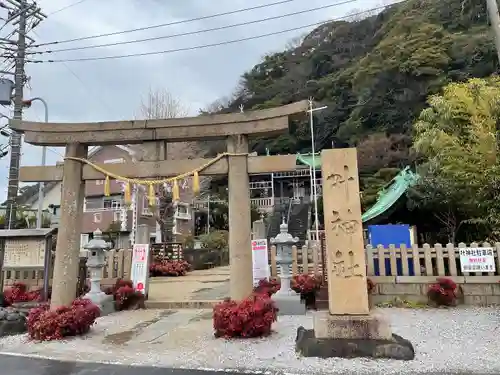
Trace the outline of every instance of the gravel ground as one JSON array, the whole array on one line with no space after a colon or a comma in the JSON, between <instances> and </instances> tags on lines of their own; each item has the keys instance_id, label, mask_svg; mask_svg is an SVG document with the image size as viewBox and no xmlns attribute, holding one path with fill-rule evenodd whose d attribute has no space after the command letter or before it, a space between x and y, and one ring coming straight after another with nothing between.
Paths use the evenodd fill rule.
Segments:
<instances>
[{"instance_id":1,"label":"gravel ground","mask_svg":"<svg viewBox=\"0 0 500 375\"><path fill-rule=\"evenodd\" d=\"M122 345L105 345L102 339L106 333L125 323L133 312L120 313L101 318L91 334L85 338L74 339L63 342L39 343L26 342L26 335L16 336L0 339L0 351L21 354L32 354L52 358L98 362L200 369L237 369L282 371L287 374L340 374L349 373L364 374L441 373L500 373L500 342L499 337L500 310L493 308L455 308L447 309L412 310L408 309L380 309L380 313L387 317L391 323L394 332L410 340L416 348L416 359L411 361L353 359L322 359L298 357L293 350L297 326L312 328L312 316L280 317L274 327L275 333L268 338L245 340L225 340L213 338L210 319L203 318L196 320L187 310L163 317L159 323L165 327L169 320L175 321L170 332L157 332L158 337L145 339L144 333ZM150 326L152 330L159 331L159 326ZM182 324L182 313L186 318Z\"/></svg>"}]
</instances>

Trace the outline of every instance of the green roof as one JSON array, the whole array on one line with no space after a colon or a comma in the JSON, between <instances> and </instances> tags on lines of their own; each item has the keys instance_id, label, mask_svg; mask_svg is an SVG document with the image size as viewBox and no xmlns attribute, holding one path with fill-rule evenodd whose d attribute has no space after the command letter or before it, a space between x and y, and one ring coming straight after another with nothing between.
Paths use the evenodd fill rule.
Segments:
<instances>
[{"instance_id":1,"label":"green roof","mask_svg":"<svg viewBox=\"0 0 500 375\"><path fill-rule=\"evenodd\" d=\"M406 167L391 181L391 185L386 189L379 191L379 196L376 203L362 215L362 221L365 222L369 221L382 214L394 205L418 179L418 175L411 171L409 167ZM318 152L317 154L305 154L297 154L297 163L320 169L321 167L321 156Z\"/></svg>"}]
</instances>

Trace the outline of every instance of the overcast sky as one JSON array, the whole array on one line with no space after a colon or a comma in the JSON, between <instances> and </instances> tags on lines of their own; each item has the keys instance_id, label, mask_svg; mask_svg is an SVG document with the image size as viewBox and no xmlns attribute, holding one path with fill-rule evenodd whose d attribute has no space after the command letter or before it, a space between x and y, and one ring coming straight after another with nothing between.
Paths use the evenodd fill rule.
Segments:
<instances>
[{"instance_id":1,"label":"overcast sky","mask_svg":"<svg viewBox=\"0 0 500 375\"><path fill-rule=\"evenodd\" d=\"M241 74L250 69L267 53L282 50L288 41L311 30L307 29L224 46L151 56L95 61L58 63L28 64L26 69L31 88L25 91L25 97L42 97L48 102L50 121L78 122L129 119L135 116L142 97L147 93L149 88L168 90L188 106L193 114L218 98L230 94L237 84ZM49 17L30 34L38 44L190 19L278 1L271 0L87 0L58 12L62 8L79 0L38 0L39 5ZM128 54L168 50L219 42L273 32L343 16L350 11L370 9L381 4L381 0L358 0L350 3L281 19L218 31L141 43L52 54L36 55L37 59L67 59ZM37 50L68 48L153 37L200 30L270 17L346 1L338 0L297 0L286 4L199 21L109 37L42 47ZM24 144L23 148L22 165L36 165L40 163L41 148ZM36 103L30 108L25 110L24 115L27 120L43 121L44 112L41 103ZM8 156L0 160L0 195L6 196ZM48 164L55 164L64 150L51 148L48 153Z\"/></svg>"}]
</instances>

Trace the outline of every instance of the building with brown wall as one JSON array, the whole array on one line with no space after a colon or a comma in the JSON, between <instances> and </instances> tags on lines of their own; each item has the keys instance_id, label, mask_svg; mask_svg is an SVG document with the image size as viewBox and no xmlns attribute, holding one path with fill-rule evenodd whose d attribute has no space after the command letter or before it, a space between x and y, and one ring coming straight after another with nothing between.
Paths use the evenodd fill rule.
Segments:
<instances>
[{"instance_id":1,"label":"building with brown wall","mask_svg":"<svg viewBox=\"0 0 500 375\"><path fill-rule=\"evenodd\" d=\"M147 192L145 188L133 186L132 201L130 205L126 205L124 201L124 183L111 179L109 196L105 196L105 180L87 181L85 188L85 196L81 235L82 246L88 241L94 231L98 229L105 233L112 230L116 233L115 247L125 247L134 242L135 228L142 223L150 226L150 231L153 240L157 236L159 231L154 214L151 210L147 196ZM143 159L149 151L147 146L111 146L97 147L89 151L89 161L100 164L123 163L133 163ZM180 200L177 204L176 212L174 216L174 230L175 240L180 241L183 235L187 235L192 232L193 224L193 216L191 210L191 205L193 198L190 180L180 181ZM44 208L50 207L56 223L60 201L61 183L50 183L44 188ZM167 154L181 155L192 154L191 147L179 143L177 147L170 147ZM34 195L26 204L34 207L38 206L38 195Z\"/></svg>"}]
</instances>

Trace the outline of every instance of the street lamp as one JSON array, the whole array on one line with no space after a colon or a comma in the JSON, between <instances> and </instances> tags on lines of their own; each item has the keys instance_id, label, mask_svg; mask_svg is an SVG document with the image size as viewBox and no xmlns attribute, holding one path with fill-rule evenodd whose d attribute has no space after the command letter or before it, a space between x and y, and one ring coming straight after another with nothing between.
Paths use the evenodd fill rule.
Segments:
<instances>
[{"instance_id":1,"label":"street lamp","mask_svg":"<svg viewBox=\"0 0 500 375\"><path fill-rule=\"evenodd\" d=\"M44 183L40 181L39 185L38 198L37 223L37 229L42 228L42 217L43 207ZM44 105L45 113L45 123L48 123L48 107L47 103L44 99L39 97L37 97L27 100L23 100L23 106L29 108L34 101L40 101ZM41 165L44 166L46 165L46 161L47 147L44 145L42 148L42 158Z\"/></svg>"},{"instance_id":2,"label":"street lamp","mask_svg":"<svg viewBox=\"0 0 500 375\"><path fill-rule=\"evenodd\" d=\"M313 194L315 213L315 223L316 241L319 241L319 229L318 212L317 195L316 176L315 153L314 125L313 112L322 110L327 108L327 106L317 108L313 108L313 98L309 98L309 109L308 111L310 119L311 144L312 150L312 180Z\"/></svg>"}]
</instances>

